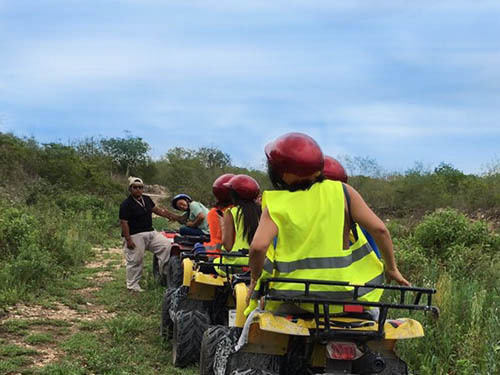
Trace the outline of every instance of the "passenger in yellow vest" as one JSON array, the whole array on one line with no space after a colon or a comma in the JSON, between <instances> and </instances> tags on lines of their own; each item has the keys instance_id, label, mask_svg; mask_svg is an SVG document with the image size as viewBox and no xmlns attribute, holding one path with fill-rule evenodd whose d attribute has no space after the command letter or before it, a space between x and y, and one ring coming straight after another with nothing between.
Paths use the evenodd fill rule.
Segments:
<instances>
[{"instance_id":1,"label":"passenger in yellow vest","mask_svg":"<svg viewBox=\"0 0 500 375\"><path fill-rule=\"evenodd\" d=\"M356 246L349 246L349 234L352 223L359 223L374 237L385 262L385 275L388 282L394 280L401 285L410 285L397 268L390 234L382 221L375 215L355 189L338 181L325 180L323 173L324 156L319 146L310 136L299 133L287 133L265 147L265 151L268 162L268 170L271 181L277 190L264 192L262 204L263 210L259 224L250 247L251 284L249 290L249 300L258 284L265 264L267 270L271 261L273 277L322 280L343 281L355 284L382 283L384 270L382 264L369 246L365 246L367 242L361 231ZM311 296L338 299L346 299L352 297L352 288L341 286L311 285ZM273 282L270 286L270 293L277 296L303 295L303 284ZM382 292L368 287L360 290L360 300L379 301ZM277 240L273 256L266 259L267 250L276 236ZM279 309L278 305L268 302L267 309ZM256 305L254 300L247 311ZM311 306L299 306L307 310Z\"/></svg>"},{"instance_id":2,"label":"passenger in yellow vest","mask_svg":"<svg viewBox=\"0 0 500 375\"><path fill-rule=\"evenodd\" d=\"M223 185L230 189L233 207L225 211L223 220L222 231L222 242L223 246L226 251L237 251L243 249L248 249L256 231L261 213L261 208L255 201L260 192L260 187L256 180L249 176L241 174L235 176ZM248 265L248 258L228 258L224 258L224 263Z\"/></svg>"},{"instance_id":3,"label":"passenger in yellow vest","mask_svg":"<svg viewBox=\"0 0 500 375\"><path fill-rule=\"evenodd\" d=\"M324 159L324 164L323 173L325 178L336 181L340 181L346 183L348 182L348 177L346 172L344 168L339 161L332 157L325 154ZM380 254L377 246L372 236L362 227L361 228L358 224L354 225L350 234L350 242L354 244L356 243L358 232L362 231L368 242L369 246L371 246L376 255L380 260Z\"/></svg>"}]
</instances>

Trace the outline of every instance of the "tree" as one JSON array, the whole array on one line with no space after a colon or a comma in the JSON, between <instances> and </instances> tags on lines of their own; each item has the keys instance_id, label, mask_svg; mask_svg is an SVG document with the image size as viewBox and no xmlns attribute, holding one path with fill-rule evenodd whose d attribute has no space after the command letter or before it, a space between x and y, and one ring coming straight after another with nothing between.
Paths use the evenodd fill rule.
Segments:
<instances>
[{"instance_id":1,"label":"tree","mask_svg":"<svg viewBox=\"0 0 500 375\"><path fill-rule=\"evenodd\" d=\"M210 147L212 148L202 147L195 153L196 155L204 165L206 168L213 169L222 169L231 165L231 159L229 155L216 148Z\"/></svg>"},{"instance_id":2,"label":"tree","mask_svg":"<svg viewBox=\"0 0 500 375\"><path fill-rule=\"evenodd\" d=\"M148 153L150 149L149 144L139 137L133 137L129 135L127 138L113 138L100 140L104 153L112 158L113 162L117 167L119 172L128 176L130 172L134 171L137 167L149 164L150 160Z\"/></svg>"},{"instance_id":3,"label":"tree","mask_svg":"<svg viewBox=\"0 0 500 375\"><path fill-rule=\"evenodd\" d=\"M445 188L448 192L453 194L457 193L460 187L460 183L466 178L466 175L461 171L453 167L453 165L443 162L442 162L435 168L434 172L437 178L444 184Z\"/></svg>"},{"instance_id":4,"label":"tree","mask_svg":"<svg viewBox=\"0 0 500 375\"><path fill-rule=\"evenodd\" d=\"M365 176L378 178L382 177L383 173L383 169L382 168L375 159L367 156L364 157L360 156L354 156L345 155L337 157L338 159L347 171L349 177L354 176Z\"/></svg>"}]
</instances>

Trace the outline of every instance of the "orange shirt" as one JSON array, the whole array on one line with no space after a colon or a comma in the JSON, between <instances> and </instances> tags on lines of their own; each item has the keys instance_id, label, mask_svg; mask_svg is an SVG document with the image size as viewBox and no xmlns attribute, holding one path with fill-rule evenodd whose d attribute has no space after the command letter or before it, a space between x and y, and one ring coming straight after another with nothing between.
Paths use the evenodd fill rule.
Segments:
<instances>
[{"instance_id":1,"label":"orange shirt","mask_svg":"<svg viewBox=\"0 0 500 375\"><path fill-rule=\"evenodd\" d=\"M220 217L216 211L220 208L213 207L208 213L206 218L207 220L210 232L210 242L203 243L207 251L215 251L220 252L222 245L222 234L220 222L219 217Z\"/></svg>"}]
</instances>

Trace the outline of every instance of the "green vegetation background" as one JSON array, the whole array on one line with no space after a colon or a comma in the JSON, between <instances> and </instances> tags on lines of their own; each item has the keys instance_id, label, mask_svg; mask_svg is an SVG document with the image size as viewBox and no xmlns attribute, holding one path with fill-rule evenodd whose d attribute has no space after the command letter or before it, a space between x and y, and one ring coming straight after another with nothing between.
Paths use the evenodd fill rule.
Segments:
<instances>
[{"instance_id":1,"label":"green vegetation background","mask_svg":"<svg viewBox=\"0 0 500 375\"><path fill-rule=\"evenodd\" d=\"M70 145L56 143L40 144L34 139L19 138L11 134L0 133L0 294L0 316L6 307L20 301L33 302L51 293L68 280L93 256L92 246L114 243L119 236L117 213L119 204L126 196L125 182L127 174L141 176L146 183L166 186L171 194L185 192L208 205L212 204L211 182L222 173L247 173L255 177L264 189L270 187L266 174L259 170L250 170L232 165L230 156L216 148L201 148L197 150L173 148L157 161L150 160L148 143L137 137L83 140ZM393 236L396 254L402 273L415 285L437 288L438 292L434 301L441 308L441 317L437 320L416 313L416 318L424 322L426 338L399 343L400 354L417 374L500 374L500 239L497 228L500 215L500 163L494 162L485 173L479 176L465 174L448 164L442 163L432 171L417 165L404 173L384 173L373 159L346 156L342 161L354 176L349 181L361 194L378 215L384 218ZM137 336L137 332L127 332L126 321L105 322L115 340L122 341ZM147 313L151 319L159 318L159 302L149 301ZM131 327L141 321L142 310L133 312ZM87 374L100 368L78 368L78 373ZM161 352L159 340L145 344ZM167 221L156 220L159 230ZM10 354L0 351L0 360ZM160 290L154 296L160 298ZM123 337L117 333L121 328Z\"/></svg>"}]
</instances>

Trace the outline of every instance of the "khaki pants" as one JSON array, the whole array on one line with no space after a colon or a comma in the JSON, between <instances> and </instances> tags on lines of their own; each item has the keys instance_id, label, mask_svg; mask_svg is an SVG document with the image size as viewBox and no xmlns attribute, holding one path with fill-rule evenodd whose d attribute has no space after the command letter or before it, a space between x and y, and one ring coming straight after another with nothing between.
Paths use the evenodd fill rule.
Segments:
<instances>
[{"instance_id":1,"label":"khaki pants","mask_svg":"<svg viewBox=\"0 0 500 375\"><path fill-rule=\"evenodd\" d=\"M143 259L145 250L148 249L156 255L159 261L159 268L160 272L163 272L164 267L169 260L171 248L171 241L155 230L148 232L142 232L130 236L132 240L136 245L134 249L129 249L125 240L123 249L126 261L126 270L127 288L134 290L140 289L139 282L141 279L143 267Z\"/></svg>"}]
</instances>

